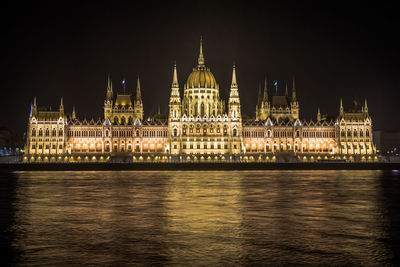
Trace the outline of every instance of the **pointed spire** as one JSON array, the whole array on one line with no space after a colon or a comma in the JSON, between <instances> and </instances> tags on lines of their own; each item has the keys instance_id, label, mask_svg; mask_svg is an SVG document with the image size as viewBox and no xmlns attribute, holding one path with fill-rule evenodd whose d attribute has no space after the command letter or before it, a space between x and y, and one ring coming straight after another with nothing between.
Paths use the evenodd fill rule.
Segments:
<instances>
[{"instance_id":1,"label":"pointed spire","mask_svg":"<svg viewBox=\"0 0 400 267\"><path fill-rule=\"evenodd\" d=\"M368 114L368 109L367 102L367 98L365 98L364 111L364 112Z\"/></svg>"},{"instance_id":2,"label":"pointed spire","mask_svg":"<svg viewBox=\"0 0 400 267\"><path fill-rule=\"evenodd\" d=\"M268 101L268 97L267 82L267 78L265 77L264 85L264 89L263 102L267 102Z\"/></svg>"},{"instance_id":3,"label":"pointed spire","mask_svg":"<svg viewBox=\"0 0 400 267\"><path fill-rule=\"evenodd\" d=\"M288 94L288 85L289 84L285 83L285 97L286 97L290 96Z\"/></svg>"},{"instance_id":4,"label":"pointed spire","mask_svg":"<svg viewBox=\"0 0 400 267\"><path fill-rule=\"evenodd\" d=\"M200 66L204 66L205 61L204 59L202 45L202 35L200 38L200 51L198 61L198 65Z\"/></svg>"},{"instance_id":5,"label":"pointed spire","mask_svg":"<svg viewBox=\"0 0 400 267\"><path fill-rule=\"evenodd\" d=\"M296 99L296 95L295 82L295 78L293 77L292 92L292 100L293 102L297 101Z\"/></svg>"},{"instance_id":6,"label":"pointed spire","mask_svg":"<svg viewBox=\"0 0 400 267\"><path fill-rule=\"evenodd\" d=\"M320 108L318 108L317 115L317 121L320 122L321 120Z\"/></svg>"},{"instance_id":7,"label":"pointed spire","mask_svg":"<svg viewBox=\"0 0 400 267\"><path fill-rule=\"evenodd\" d=\"M173 79L172 86L173 88L177 88L179 87L177 75L176 61L174 64L174 68Z\"/></svg>"},{"instance_id":8,"label":"pointed spire","mask_svg":"<svg viewBox=\"0 0 400 267\"><path fill-rule=\"evenodd\" d=\"M34 98L33 107L31 105L32 110L31 108L31 116L36 116L37 114L37 108L36 95Z\"/></svg>"},{"instance_id":9,"label":"pointed spire","mask_svg":"<svg viewBox=\"0 0 400 267\"><path fill-rule=\"evenodd\" d=\"M72 115L72 119L76 119L76 115L75 106L73 106Z\"/></svg>"},{"instance_id":10,"label":"pointed spire","mask_svg":"<svg viewBox=\"0 0 400 267\"><path fill-rule=\"evenodd\" d=\"M262 99L261 82L260 84L259 82L259 84L258 99L257 104L260 108L261 107Z\"/></svg>"},{"instance_id":11,"label":"pointed spire","mask_svg":"<svg viewBox=\"0 0 400 267\"><path fill-rule=\"evenodd\" d=\"M63 116L64 112L63 97L61 97L60 105L59 110L61 116Z\"/></svg>"},{"instance_id":12,"label":"pointed spire","mask_svg":"<svg viewBox=\"0 0 400 267\"><path fill-rule=\"evenodd\" d=\"M233 88L237 89L238 88L236 78L236 72L235 63L233 66L232 81L231 85L231 89Z\"/></svg>"},{"instance_id":13,"label":"pointed spire","mask_svg":"<svg viewBox=\"0 0 400 267\"><path fill-rule=\"evenodd\" d=\"M137 83L136 98L137 101L141 101L141 97L140 82L139 76L138 74Z\"/></svg>"},{"instance_id":14,"label":"pointed spire","mask_svg":"<svg viewBox=\"0 0 400 267\"><path fill-rule=\"evenodd\" d=\"M108 91L112 92L113 91L111 77L110 79L110 74L108 74L107 83L107 93Z\"/></svg>"},{"instance_id":15,"label":"pointed spire","mask_svg":"<svg viewBox=\"0 0 400 267\"><path fill-rule=\"evenodd\" d=\"M111 82L110 74L108 74L107 81L107 86L106 99L109 101L111 101L113 97L112 80Z\"/></svg>"},{"instance_id":16,"label":"pointed spire","mask_svg":"<svg viewBox=\"0 0 400 267\"><path fill-rule=\"evenodd\" d=\"M342 98L340 100L340 114L341 116L344 112Z\"/></svg>"}]
</instances>

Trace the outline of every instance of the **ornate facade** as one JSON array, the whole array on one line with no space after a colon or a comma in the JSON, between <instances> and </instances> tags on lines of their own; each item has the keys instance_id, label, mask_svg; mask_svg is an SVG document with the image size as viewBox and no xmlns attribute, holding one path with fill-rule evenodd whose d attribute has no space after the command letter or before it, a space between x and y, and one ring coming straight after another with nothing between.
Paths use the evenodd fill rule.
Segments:
<instances>
[{"instance_id":1,"label":"ornate facade","mask_svg":"<svg viewBox=\"0 0 400 267\"><path fill-rule=\"evenodd\" d=\"M106 161L121 160L130 161L182 162L191 161L259 161L263 162L286 161L321 161L325 160L376 161L376 150L372 140L372 121L369 115L366 99L363 108L355 102L354 108L345 111L340 100L339 116L330 119L321 115L319 110L315 121L300 120L294 79L290 96L287 85L285 95L269 95L266 80L263 94L259 91L255 119L242 119L239 89L236 77L236 67L233 66L232 79L227 107L220 97L218 84L210 69L206 67L201 42L197 65L183 85L183 95L181 99L176 66L174 66L169 105L169 114L165 116L158 114L152 118L144 120L143 105L139 77L137 81L136 95L118 93L114 96L112 81L108 78L104 108L104 119L78 120L74 107L70 117L65 114L62 98L58 110L53 110L49 107L39 107L35 98L30 112L24 161L29 162L47 161L51 162Z\"/></svg>"}]
</instances>

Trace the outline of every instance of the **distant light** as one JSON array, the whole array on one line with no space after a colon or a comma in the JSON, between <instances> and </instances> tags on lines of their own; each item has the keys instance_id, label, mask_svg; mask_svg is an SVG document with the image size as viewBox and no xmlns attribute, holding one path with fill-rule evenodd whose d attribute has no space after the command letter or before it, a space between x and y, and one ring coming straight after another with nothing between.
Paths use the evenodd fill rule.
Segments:
<instances>
[{"instance_id":1,"label":"distant light","mask_svg":"<svg viewBox=\"0 0 400 267\"><path fill-rule=\"evenodd\" d=\"M126 82L126 80L124 80L123 79L122 84L125 84Z\"/></svg>"}]
</instances>

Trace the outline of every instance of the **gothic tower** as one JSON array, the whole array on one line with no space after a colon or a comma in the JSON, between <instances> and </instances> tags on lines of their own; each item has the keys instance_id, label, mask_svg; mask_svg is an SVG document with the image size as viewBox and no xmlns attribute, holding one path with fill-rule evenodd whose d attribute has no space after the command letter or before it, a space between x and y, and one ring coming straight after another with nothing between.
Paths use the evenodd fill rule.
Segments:
<instances>
[{"instance_id":1,"label":"gothic tower","mask_svg":"<svg viewBox=\"0 0 400 267\"><path fill-rule=\"evenodd\" d=\"M168 125L170 141L169 144L170 153L173 155L178 155L180 152L180 134L181 122L180 124L181 116L181 102L179 90L179 86L177 77L177 73L176 64L174 64L173 80L171 87L171 93L169 103L169 108Z\"/></svg>"},{"instance_id":2,"label":"gothic tower","mask_svg":"<svg viewBox=\"0 0 400 267\"><path fill-rule=\"evenodd\" d=\"M233 68L232 79L230 90L230 93L228 105L228 116L231 122L230 127L231 142L230 143L230 150L231 154L239 154L241 150L242 143L241 135L242 137L242 129L241 108L238 87L236 76L236 68L234 64Z\"/></svg>"},{"instance_id":3,"label":"gothic tower","mask_svg":"<svg viewBox=\"0 0 400 267\"><path fill-rule=\"evenodd\" d=\"M104 118L111 118L112 113L113 101L113 91L112 82L109 75L108 76L107 87L106 94L106 98L104 102Z\"/></svg>"}]
</instances>

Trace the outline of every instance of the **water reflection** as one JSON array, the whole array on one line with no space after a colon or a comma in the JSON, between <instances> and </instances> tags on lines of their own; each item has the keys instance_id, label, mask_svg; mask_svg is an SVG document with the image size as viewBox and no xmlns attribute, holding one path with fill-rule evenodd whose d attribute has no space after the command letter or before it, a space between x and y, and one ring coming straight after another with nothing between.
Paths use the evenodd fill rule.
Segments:
<instances>
[{"instance_id":1,"label":"water reflection","mask_svg":"<svg viewBox=\"0 0 400 267\"><path fill-rule=\"evenodd\" d=\"M2 191L12 192L2 196L2 220L1 228L5 234L8 230L9 242L3 241L2 246L9 251L13 250L20 264L29 265L45 263L49 265L74 265L91 264L114 265L134 264L193 265L257 265L261 264L362 265L386 265L399 260L399 174L376 171L245 171L219 172L159 171L150 172L23 172L3 178Z\"/></svg>"},{"instance_id":2,"label":"water reflection","mask_svg":"<svg viewBox=\"0 0 400 267\"><path fill-rule=\"evenodd\" d=\"M166 231L167 244L170 254L170 263L188 265L193 264L193 259L197 259L198 263L209 266L237 264L242 254L242 228L241 186L243 175L239 172L231 172L228 178L225 172L179 172L170 176L166 194L165 205L168 221Z\"/></svg>"}]
</instances>

